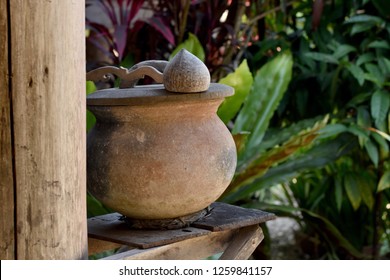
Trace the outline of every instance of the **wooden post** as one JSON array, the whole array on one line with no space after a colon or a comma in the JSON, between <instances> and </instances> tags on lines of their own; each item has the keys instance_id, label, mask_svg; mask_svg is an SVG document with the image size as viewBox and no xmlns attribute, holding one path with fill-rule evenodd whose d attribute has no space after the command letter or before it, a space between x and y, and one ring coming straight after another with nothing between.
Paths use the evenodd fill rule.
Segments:
<instances>
[{"instance_id":1,"label":"wooden post","mask_svg":"<svg viewBox=\"0 0 390 280\"><path fill-rule=\"evenodd\" d=\"M13 171L11 133L11 109L9 93L9 74L8 51L8 23L7 0L0 0L0 114L1 112L0 119L0 259L15 259L14 224L14 194Z\"/></svg>"},{"instance_id":2,"label":"wooden post","mask_svg":"<svg viewBox=\"0 0 390 280\"><path fill-rule=\"evenodd\" d=\"M1 101L5 100L5 114L7 118L7 109L12 103L11 113L13 124L14 174L1 187L1 194L5 191L9 197L14 184L15 217L6 220L16 220L12 224L15 229L15 255L6 255L20 259L82 259L87 257L86 194L86 177L85 76L85 1L55 0L50 1L42 0L27 1L21 0L0 0L0 37L4 36L3 16L5 3L8 2L9 34L10 45L7 52L0 51L0 60L1 81L3 86L4 67L3 52L10 58L10 68L12 72L11 87L11 102L7 102L6 93L0 92ZM1 136L1 147L6 146L7 153L1 159L6 159L8 173L9 175L9 145ZM1 196L1 215L2 224L6 222L4 215L11 207L5 206ZM2 37L0 43L0 50L4 47ZM10 133L6 123L4 132ZM5 169L2 161L1 170ZM1 234L5 234L2 227Z\"/></svg>"}]
</instances>

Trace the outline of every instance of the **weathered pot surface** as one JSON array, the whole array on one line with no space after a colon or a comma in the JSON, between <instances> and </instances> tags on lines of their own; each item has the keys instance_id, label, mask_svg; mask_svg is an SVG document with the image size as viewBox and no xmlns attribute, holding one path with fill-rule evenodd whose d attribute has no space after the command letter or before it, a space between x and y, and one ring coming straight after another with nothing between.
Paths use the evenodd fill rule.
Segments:
<instances>
[{"instance_id":1,"label":"weathered pot surface","mask_svg":"<svg viewBox=\"0 0 390 280\"><path fill-rule=\"evenodd\" d=\"M176 93L166 90L163 85L138 86L134 88L112 89L100 90L88 96L87 101L88 108L96 117L97 121L95 126L88 135L87 153L88 189L94 196L107 206L130 218L139 219L171 219L191 214L206 208L224 192L233 177L236 165L236 148L230 132L216 114L217 109L225 97L233 94L233 88L220 84L211 84L206 91L191 93Z\"/></svg>"}]
</instances>

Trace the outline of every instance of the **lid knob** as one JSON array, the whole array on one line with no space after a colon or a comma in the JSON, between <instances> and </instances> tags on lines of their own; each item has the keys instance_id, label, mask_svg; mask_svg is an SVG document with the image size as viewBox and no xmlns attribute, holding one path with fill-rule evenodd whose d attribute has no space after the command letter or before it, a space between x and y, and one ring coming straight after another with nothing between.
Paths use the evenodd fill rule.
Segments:
<instances>
[{"instance_id":1,"label":"lid knob","mask_svg":"<svg viewBox=\"0 0 390 280\"><path fill-rule=\"evenodd\" d=\"M208 69L204 63L195 56L186 50L182 48L167 65L164 70L163 75L163 83L166 90L173 92L182 93L202 92L208 90L210 83L210 74Z\"/></svg>"}]
</instances>

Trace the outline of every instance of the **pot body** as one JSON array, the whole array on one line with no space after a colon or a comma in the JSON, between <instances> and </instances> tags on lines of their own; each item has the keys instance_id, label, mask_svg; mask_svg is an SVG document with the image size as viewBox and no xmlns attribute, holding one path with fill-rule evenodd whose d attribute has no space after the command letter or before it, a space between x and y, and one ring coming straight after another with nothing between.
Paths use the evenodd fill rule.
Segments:
<instances>
[{"instance_id":1,"label":"pot body","mask_svg":"<svg viewBox=\"0 0 390 280\"><path fill-rule=\"evenodd\" d=\"M223 193L232 179L236 165L236 148L230 132L216 114L217 109L224 97L200 100L166 100L149 104L133 104L122 106L87 106L97 118L97 123L88 136L87 154L88 190L98 199L107 206L130 218L141 219L170 219L194 213L207 207Z\"/></svg>"}]
</instances>

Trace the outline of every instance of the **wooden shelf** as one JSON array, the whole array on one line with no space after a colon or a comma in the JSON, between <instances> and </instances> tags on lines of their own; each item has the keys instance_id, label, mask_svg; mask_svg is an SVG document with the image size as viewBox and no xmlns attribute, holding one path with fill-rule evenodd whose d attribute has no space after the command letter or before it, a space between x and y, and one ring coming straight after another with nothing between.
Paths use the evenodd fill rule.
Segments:
<instances>
[{"instance_id":1,"label":"wooden shelf","mask_svg":"<svg viewBox=\"0 0 390 280\"><path fill-rule=\"evenodd\" d=\"M171 230L138 230L129 228L127 224L120 220L121 214L115 213L96 217L88 219L89 255L115 248L121 248L117 253L104 259L202 259L217 253L224 252L220 259L247 259L263 239L263 234L259 224L276 218L274 214L255 209L248 209L222 203L213 203L209 214L186 228Z\"/></svg>"}]
</instances>

